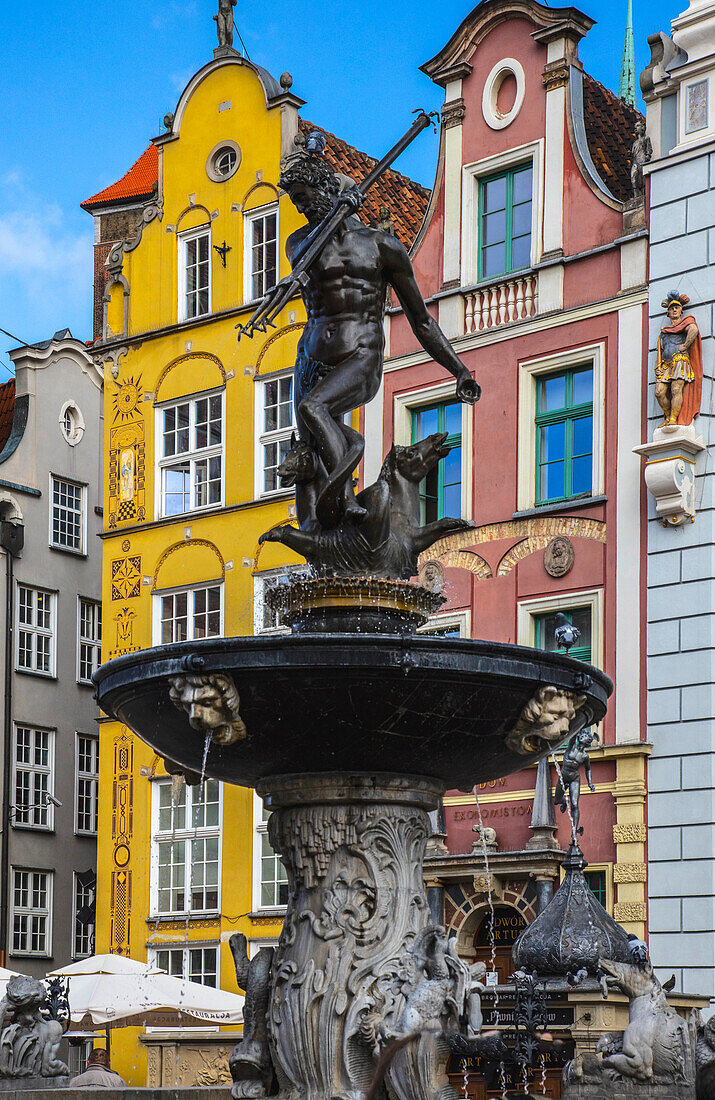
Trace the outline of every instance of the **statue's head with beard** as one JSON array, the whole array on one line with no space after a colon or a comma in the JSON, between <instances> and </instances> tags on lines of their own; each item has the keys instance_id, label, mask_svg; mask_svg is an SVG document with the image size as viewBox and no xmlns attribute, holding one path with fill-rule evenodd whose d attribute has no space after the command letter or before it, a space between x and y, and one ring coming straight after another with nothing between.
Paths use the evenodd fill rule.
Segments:
<instances>
[{"instance_id":1,"label":"statue's head with beard","mask_svg":"<svg viewBox=\"0 0 715 1100\"><path fill-rule=\"evenodd\" d=\"M331 168L325 159L318 153L311 152L303 146L298 151L287 156L282 163L279 186L287 192L297 210L305 215L310 223L317 223L330 212L341 189L341 179Z\"/></svg>"}]
</instances>

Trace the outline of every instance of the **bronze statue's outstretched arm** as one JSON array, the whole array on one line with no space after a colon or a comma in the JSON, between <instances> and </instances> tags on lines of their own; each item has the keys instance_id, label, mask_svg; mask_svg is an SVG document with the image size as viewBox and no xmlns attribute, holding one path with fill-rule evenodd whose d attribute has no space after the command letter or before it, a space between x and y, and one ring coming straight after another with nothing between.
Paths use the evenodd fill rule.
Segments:
<instances>
[{"instance_id":1,"label":"bronze statue's outstretched arm","mask_svg":"<svg viewBox=\"0 0 715 1100\"><path fill-rule=\"evenodd\" d=\"M387 280L394 288L409 323L418 340L433 359L457 378L456 394L461 401L474 404L481 396L481 388L458 357L437 323L428 311L417 284L409 257L398 239L386 236L383 245Z\"/></svg>"}]
</instances>

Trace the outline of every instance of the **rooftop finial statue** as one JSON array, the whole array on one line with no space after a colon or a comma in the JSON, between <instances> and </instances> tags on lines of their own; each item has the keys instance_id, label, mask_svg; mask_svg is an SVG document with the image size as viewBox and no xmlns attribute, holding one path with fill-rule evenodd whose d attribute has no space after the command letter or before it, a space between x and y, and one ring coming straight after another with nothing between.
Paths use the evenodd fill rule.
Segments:
<instances>
[{"instance_id":1,"label":"rooftop finial statue","mask_svg":"<svg viewBox=\"0 0 715 1100\"><path fill-rule=\"evenodd\" d=\"M218 5L218 13L213 17L217 27L217 32L219 47L233 47L234 18L232 9L236 6L237 0L219 0Z\"/></svg>"},{"instance_id":2,"label":"rooftop finial statue","mask_svg":"<svg viewBox=\"0 0 715 1100\"><path fill-rule=\"evenodd\" d=\"M295 406L299 437L279 471L286 484L295 483L298 521L305 539L299 550L326 572L363 573L382 576L405 576L406 564L387 566L373 557L385 543L404 511L389 488L390 470L356 499L352 474L363 456L364 438L344 421L344 415L373 400L381 384L385 342L383 321L389 287L393 288L416 337L432 358L456 378L456 398L471 405L479 398L480 389L427 309L416 282L407 252L395 235L367 226L355 216L369 185L429 120L423 113L408 133L360 186L334 172L313 135L284 161L279 182L307 223L289 236L286 247L293 273L275 287L241 334L269 324L297 280L307 309L307 323L300 340L295 367ZM336 529L351 543L350 560L330 564ZM295 528L277 528L266 536L275 541L292 538ZM420 551L448 531L436 528L430 542L420 537ZM409 509L412 527L419 525L419 517ZM416 465L426 460L421 453L414 456ZM411 456L398 456L405 468ZM417 471L419 481L427 471Z\"/></svg>"},{"instance_id":3,"label":"rooftop finial statue","mask_svg":"<svg viewBox=\"0 0 715 1100\"><path fill-rule=\"evenodd\" d=\"M662 327L658 340L655 370L656 381L655 396L664 414L663 428L690 424L700 411L702 384L702 345L697 323L693 315L683 313L684 307L689 304L689 297L671 289L661 305L667 309L668 323Z\"/></svg>"}]
</instances>

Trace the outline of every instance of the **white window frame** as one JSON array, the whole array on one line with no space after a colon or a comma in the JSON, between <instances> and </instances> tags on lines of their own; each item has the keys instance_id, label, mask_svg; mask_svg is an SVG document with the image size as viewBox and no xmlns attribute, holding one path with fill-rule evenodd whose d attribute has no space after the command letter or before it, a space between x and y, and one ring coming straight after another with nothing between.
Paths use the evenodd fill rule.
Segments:
<instances>
[{"instance_id":1,"label":"white window frame","mask_svg":"<svg viewBox=\"0 0 715 1100\"><path fill-rule=\"evenodd\" d=\"M156 450L155 477L155 519L174 518L224 507L226 482L226 410L225 387L214 389L191 394L155 405L155 428ZM169 456L163 456L164 425L163 418L166 411L184 404L189 404L189 445L195 437L196 415L196 403L217 396L221 397L221 443L177 453ZM189 508L183 512L169 513L165 511L164 471L185 462L189 462ZM197 462L207 460L214 457L221 457L221 492L219 500L202 505L195 505L195 467Z\"/></svg>"},{"instance_id":2,"label":"white window frame","mask_svg":"<svg viewBox=\"0 0 715 1100\"><path fill-rule=\"evenodd\" d=\"M177 234L178 265L178 273L177 284L178 288L177 317L178 321L193 321L198 317L209 316L212 311L212 252L211 227L210 223ZM208 308L205 312L189 315L187 308L187 246L189 242L201 237L208 237Z\"/></svg>"},{"instance_id":3,"label":"white window frame","mask_svg":"<svg viewBox=\"0 0 715 1100\"><path fill-rule=\"evenodd\" d=\"M54 871L37 868L29 868L22 866L11 866L11 901L9 929L10 943L9 954L13 956L26 957L47 958L52 956L53 906L53 893ZM15 949L14 943L15 937L15 920L17 916L27 917L31 921L34 917L44 916L46 921L45 944L45 949L41 951ZM16 907L15 896L16 889L15 876L21 873L27 874L31 876L41 875L46 877L46 890L47 904L45 909L37 909L33 905L31 900L28 906ZM32 894L33 887L31 882L29 889Z\"/></svg>"},{"instance_id":4,"label":"white window frame","mask_svg":"<svg viewBox=\"0 0 715 1100\"><path fill-rule=\"evenodd\" d=\"M152 645L164 644L162 640L162 599L167 597L185 594L187 598L187 641L194 640L194 609L195 595L197 591L213 588L219 588L219 633L209 637L224 637L224 581L220 578L208 581L202 581L192 585L159 590L152 593Z\"/></svg>"},{"instance_id":5,"label":"white window frame","mask_svg":"<svg viewBox=\"0 0 715 1100\"><path fill-rule=\"evenodd\" d=\"M72 958L77 960L90 957L93 953L94 938L96 933L96 916L94 923L81 926L83 930L85 929L93 931L85 933L91 937L91 945L89 951L77 950L78 936L78 924L77 920L78 906L78 891L80 888L94 895L96 905L96 886L92 889L80 887L78 880L78 874L75 870L73 874L73 903L72 928Z\"/></svg>"},{"instance_id":6,"label":"white window frame","mask_svg":"<svg viewBox=\"0 0 715 1100\"><path fill-rule=\"evenodd\" d=\"M18 581L16 586L15 601L15 667L17 671L48 678L56 678L57 640L57 592L30 584ZM20 664L20 632L31 634L35 638L40 636L49 638L49 669L45 670L35 667L30 667ZM26 589L36 594L33 600L33 619L37 618L36 596L38 592L49 597L50 627L48 628L20 623L20 589ZM33 664L37 665L37 651L36 642L33 642Z\"/></svg>"},{"instance_id":7,"label":"white window frame","mask_svg":"<svg viewBox=\"0 0 715 1100\"><path fill-rule=\"evenodd\" d=\"M199 950L203 952L210 950L214 950L216 954L215 985L213 986L203 982L198 983L210 988L220 989L220 949L221 945L219 941L207 942L191 941L180 943L158 943L148 947L148 961L159 967L159 952L182 953L182 972L181 977L187 980L197 981L190 976L189 955L190 950ZM170 969L166 972L172 974Z\"/></svg>"},{"instance_id":8,"label":"white window frame","mask_svg":"<svg viewBox=\"0 0 715 1100\"><path fill-rule=\"evenodd\" d=\"M412 423L412 411L452 399L456 400L456 381L454 380L395 395L394 400L394 439L396 444L406 446L411 445ZM461 476L461 516L455 518L472 519L473 426L473 410L471 405L462 403L461 436L462 457Z\"/></svg>"},{"instance_id":9,"label":"white window frame","mask_svg":"<svg viewBox=\"0 0 715 1100\"><path fill-rule=\"evenodd\" d=\"M462 170L462 225L461 260L462 286L471 286L477 284L478 266L478 252L480 243L479 206L479 183L485 178L532 161L532 214L530 267L533 268L540 258L542 250L542 234L544 199L544 138L535 141L491 156L464 166ZM508 273L497 277L480 281L485 285L497 284L509 281L512 275Z\"/></svg>"},{"instance_id":10,"label":"white window frame","mask_svg":"<svg viewBox=\"0 0 715 1100\"><path fill-rule=\"evenodd\" d=\"M577 608L591 608L591 664L598 668L603 668L603 651L604 641L603 618L604 592L603 588L592 589L569 592L542 598L522 600L517 603L517 644L533 648L535 644L535 619L538 615Z\"/></svg>"},{"instance_id":11,"label":"white window frame","mask_svg":"<svg viewBox=\"0 0 715 1100\"><path fill-rule=\"evenodd\" d=\"M601 496L605 491L605 343L601 342L573 348L556 354L519 362L518 429L518 468L517 511L525 511L536 507L536 430L535 426L537 391L537 383L545 375L573 368L593 366L593 453L591 498ZM560 508L568 507L570 500L538 505L539 510L548 511L556 506ZM587 502L589 497L577 497L577 503Z\"/></svg>"},{"instance_id":12,"label":"white window frame","mask_svg":"<svg viewBox=\"0 0 715 1100\"><path fill-rule=\"evenodd\" d=\"M80 556L86 556L87 538L87 484L79 482L72 478L57 474L49 473L49 545L52 549ZM80 490L80 548L63 545L59 542L54 541L54 514L55 510L54 493L55 483L64 483Z\"/></svg>"},{"instance_id":13,"label":"white window frame","mask_svg":"<svg viewBox=\"0 0 715 1100\"><path fill-rule=\"evenodd\" d=\"M253 794L253 911L258 912L273 913L279 917L287 911L287 905L272 905L268 906L262 904L262 838L267 832L267 822L263 822L263 800L254 789Z\"/></svg>"},{"instance_id":14,"label":"white window frame","mask_svg":"<svg viewBox=\"0 0 715 1100\"><path fill-rule=\"evenodd\" d=\"M253 621L253 635L277 635L291 633L288 627L278 626L269 628L264 626L263 620L266 586L274 579L289 577L294 579L311 576L309 566L299 566L287 566L254 574L253 579L254 590L253 603L254 616Z\"/></svg>"},{"instance_id":15,"label":"white window frame","mask_svg":"<svg viewBox=\"0 0 715 1100\"><path fill-rule=\"evenodd\" d=\"M243 225L244 235L243 266L243 304L246 305L253 301L259 300L262 295L257 298L253 298L252 287L252 227L254 222L275 213L276 221L276 283L280 277L280 255L279 251L280 233L279 204L275 202L245 212Z\"/></svg>"},{"instance_id":16,"label":"white window frame","mask_svg":"<svg viewBox=\"0 0 715 1100\"><path fill-rule=\"evenodd\" d=\"M90 800L91 812L95 822L98 822L98 796L99 774L99 738L93 735L75 731L75 786L74 809L74 826L76 835L87 836L96 836L98 831L97 824L93 830L80 827L79 803L81 783L91 783L90 794ZM97 768L96 773L80 770L80 738L92 742L95 746L95 752Z\"/></svg>"},{"instance_id":17,"label":"white window frame","mask_svg":"<svg viewBox=\"0 0 715 1100\"><path fill-rule=\"evenodd\" d=\"M13 722L12 793L12 799L14 811L12 822L14 828L46 832L54 832L54 804L47 796L54 795L56 729L37 726L23 722ZM34 749L34 733L48 734L48 765L20 764L18 760L18 729L30 730L33 735L32 744ZM17 779L19 770L31 774L29 800L26 811L20 810L17 800ZM46 789L38 792L35 776L46 776ZM24 821L19 819L19 815L24 812L32 814L30 820ZM35 817L37 810L42 810L45 822L37 821ZM44 806L41 804L44 796Z\"/></svg>"},{"instance_id":18,"label":"white window frame","mask_svg":"<svg viewBox=\"0 0 715 1100\"><path fill-rule=\"evenodd\" d=\"M418 628L418 634L433 634L445 628L459 628L459 638L471 638L471 613L469 609L433 614L429 618L426 624Z\"/></svg>"},{"instance_id":19,"label":"white window frame","mask_svg":"<svg viewBox=\"0 0 715 1100\"><path fill-rule=\"evenodd\" d=\"M76 676L78 684L92 685L91 673L89 677L82 676L82 647L85 646L94 650L95 659L92 663L92 671L96 670L101 663L102 605L100 601L79 595L77 602L77 661ZM93 628L96 632L96 636L91 637L82 634L82 604L90 605L92 609L91 619Z\"/></svg>"},{"instance_id":20,"label":"white window frame","mask_svg":"<svg viewBox=\"0 0 715 1100\"><path fill-rule=\"evenodd\" d=\"M254 384L254 433L255 447L254 470L254 499L267 499L279 496L292 495L293 490L278 486L273 490L264 490L264 447L272 443L278 443L290 439L293 432L297 431L295 420L295 381L292 369L256 378ZM276 429L268 432L264 430L265 416L265 399L266 385L288 377L294 378L291 393L291 423L289 427Z\"/></svg>"},{"instance_id":21,"label":"white window frame","mask_svg":"<svg viewBox=\"0 0 715 1100\"><path fill-rule=\"evenodd\" d=\"M177 829L167 832L159 832L159 790L162 785L170 786L173 780L163 778L152 781L151 787L150 895L150 916L177 918L200 915L218 915L221 911L222 879L222 853L223 785L218 781L218 826ZM159 887L158 883L159 861L159 843L163 841L175 843L184 841L185 849L184 867L188 870L190 865L191 843L193 839L213 839L218 838L218 869L217 902L215 908L203 910L193 909L190 904L189 891L189 881L184 884L185 906L183 910L167 912L159 910ZM195 789L185 785L186 813L188 819L191 815L191 791Z\"/></svg>"}]
</instances>

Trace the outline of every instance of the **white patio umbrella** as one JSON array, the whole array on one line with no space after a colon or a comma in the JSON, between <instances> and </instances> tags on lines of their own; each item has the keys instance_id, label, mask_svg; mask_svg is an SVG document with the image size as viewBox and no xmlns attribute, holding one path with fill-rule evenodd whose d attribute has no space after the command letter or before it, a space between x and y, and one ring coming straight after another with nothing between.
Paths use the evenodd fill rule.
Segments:
<instances>
[{"instance_id":1,"label":"white patio umbrella","mask_svg":"<svg viewBox=\"0 0 715 1100\"><path fill-rule=\"evenodd\" d=\"M7 984L10 978L17 976L19 972L2 967L0 967L0 999L5 996Z\"/></svg>"},{"instance_id":2,"label":"white patio umbrella","mask_svg":"<svg viewBox=\"0 0 715 1100\"><path fill-rule=\"evenodd\" d=\"M120 956L100 954L52 971L50 975L69 978L69 998L71 1021L84 1027L211 1025L242 1023L243 1017L243 996L168 975L155 966Z\"/></svg>"}]
</instances>

